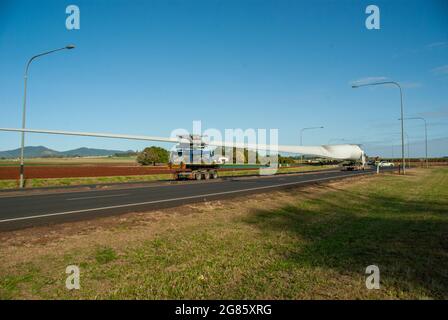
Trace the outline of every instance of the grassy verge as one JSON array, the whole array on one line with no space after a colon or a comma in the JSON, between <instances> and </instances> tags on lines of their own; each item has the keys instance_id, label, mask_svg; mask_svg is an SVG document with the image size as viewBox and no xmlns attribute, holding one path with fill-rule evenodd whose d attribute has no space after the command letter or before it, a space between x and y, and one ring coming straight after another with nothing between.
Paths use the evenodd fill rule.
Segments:
<instances>
[{"instance_id":1,"label":"grassy verge","mask_svg":"<svg viewBox=\"0 0 448 320\"><path fill-rule=\"evenodd\" d=\"M154 174L150 175L144 175L122 176L100 177L72 178L33 179L26 179L26 187L30 188L33 187L65 186L70 186L90 184L98 184L133 182L159 181L172 179L172 174ZM17 188L18 186L18 180L0 180L0 189Z\"/></svg>"},{"instance_id":2,"label":"grassy verge","mask_svg":"<svg viewBox=\"0 0 448 320\"><path fill-rule=\"evenodd\" d=\"M99 299L212 298L275 299L330 298L369 299L448 298L448 168L412 171L406 176L388 174L341 182L335 182L316 187L279 191L229 200L209 202L143 214L133 214L65 225L0 234L0 298L80 298ZM79 265L81 272L81 289L72 291L65 290L65 267L72 264ZM365 268L373 264L381 268L380 290L367 290L365 286Z\"/></svg>"},{"instance_id":3,"label":"grassy verge","mask_svg":"<svg viewBox=\"0 0 448 320\"><path fill-rule=\"evenodd\" d=\"M306 172L310 171L328 169L335 168L338 166L332 165L324 165L316 166L311 166L289 167L287 167L279 168L277 172L278 173L295 173ZM222 177L231 176L239 176L252 175L256 175L260 172L257 170L231 170L227 171L221 171L219 175Z\"/></svg>"},{"instance_id":4,"label":"grassy verge","mask_svg":"<svg viewBox=\"0 0 448 320\"><path fill-rule=\"evenodd\" d=\"M133 182L162 181L173 179L172 174L153 174L151 175L143 175L121 176L99 177L73 178L52 178L45 179L41 178L31 179L26 179L25 183L27 188L37 187L60 186L71 186L87 184L99 184ZM284 173L303 172L330 168L335 166L303 166L305 167L282 168L278 169L278 173ZM222 177L238 176L242 176L258 174L258 170L233 170L229 171L221 171L219 175ZM18 188L18 180L0 180L0 189L7 189Z\"/></svg>"},{"instance_id":5,"label":"grassy verge","mask_svg":"<svg viewBox=\"0 0 448 320\"><path fill-rule=\"evenodd\" d=\"M0 180L0 189L9 189L18 188L19 186L18 180Z\"/></svg>"}]
</instances>

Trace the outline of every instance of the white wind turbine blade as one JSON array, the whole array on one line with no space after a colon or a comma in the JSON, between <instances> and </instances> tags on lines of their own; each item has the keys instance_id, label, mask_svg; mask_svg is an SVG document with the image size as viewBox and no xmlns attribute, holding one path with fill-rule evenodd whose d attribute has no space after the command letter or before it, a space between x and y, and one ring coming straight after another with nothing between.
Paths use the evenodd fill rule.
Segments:
<instances>
[{"instance_id":1,"label":"white wind turbine blade","mask_svg":"<svg viewBox=\"0 0 448 320\"><path fill-rule=\"evenodd\" d=\"M80 132L64 131L52 130L30 129L5 128L0 128L0 131L25 132L33 133L50 134L62 135L85 136L92 137L113 138L135 140L149 141L166 142L173 143L184 142L188 142L188 140L183 141L183 139L179 138L171 138L151 136L135 135L126 135L118 134L100 133Z\"/></svg>"},{"instance_id":2,"label":"white wind turbine blade","mask_svg":"<svg viewBox=\"0 0 448 320\"><path fill-rule=\"evenodd\" d=\"M229 142L212 141L207 143L208 145L218 147L228 147L245 148L253 150L259 150L302 154L335 159L341 159L360 160L363 153L363 151L358 145L350 144L331 145L311 146L280 145L272 144L252 144Z\"/></svg>"},{"instance_id":3,"label":"white wind turbine blade","mask_svg":"<svg viewBox=\"0 0 448 320\"><path fill-rule=\"evenodd\" d=\"M228 147L245 148L253 150L261 150L275 152L282 152L303 154L335 159L341 159L360 160L365 152L357 145L352 144L332 145L310 146L277 145L275 144L251 144L232 142L212 141L205 144L216 147ZM70 135L77 136L83 136L107 138L114 138L134 140L149 141L176 143L184 143L189 144L190 140L180 137L172 138L138 135L129 135L100 133L78 132L51 130L29 129L7 128L0 128L0 131L21 132L48 134Z\"/></svg>"}]
</instances>

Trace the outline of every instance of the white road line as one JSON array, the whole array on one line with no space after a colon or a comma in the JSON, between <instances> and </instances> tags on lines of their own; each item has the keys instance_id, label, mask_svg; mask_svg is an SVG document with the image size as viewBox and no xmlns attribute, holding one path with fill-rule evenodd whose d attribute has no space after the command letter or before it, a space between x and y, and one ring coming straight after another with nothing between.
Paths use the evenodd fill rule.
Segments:
<instances>
[{"instance_id":1,"label":"white road line","mask_svg":"<svg viewBox=\"0 0 448 320\"><path fill-rule=\"evenodd\" d=\"M55 216L65 215L77 213L81 213L93 211L99 211L103 210L121 208L144 205L177 201L184 200L199 198L203 198L209 196L213 196L229 194L258 190L273 188L304 183L309 182L314 182L328 180L340 177L342 176L336 176L309 180L303 181L299 181L286 183L267 186L258 187L235 190L212 193L190 196L167 199L143 202L103 207L102 207L62 212L46 214L31 216L15 218L0 220L0 223L41 218ZM349 174L351 175L346 175L346 177L354 176L359 174Z\"/></svg>"},{"instance_id":2,"label":"white road line","mask_svg":"<svg viewBox=\"0 0 448 320\"><path fill-rule=\"evenodd\" d=\"M96 196L84 197L72 198L66 199L64 200L71 201L76 200L93 199L99 198L114 197L125 196L130 194L128 193L123 194L108 195L100 196Z\"/></svg>"}]
</instances>

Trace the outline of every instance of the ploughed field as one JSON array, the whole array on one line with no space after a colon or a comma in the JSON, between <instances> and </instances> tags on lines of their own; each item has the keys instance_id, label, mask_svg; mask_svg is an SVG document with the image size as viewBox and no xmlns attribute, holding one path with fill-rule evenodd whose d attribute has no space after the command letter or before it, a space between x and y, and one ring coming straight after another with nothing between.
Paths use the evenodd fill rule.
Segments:
<instances>
[{"instance_id":1,"label":"ploughed field","mask_svg":"<svg viewBox=\"0 0 448 320\"><path fill-rule=\"evenodd\" d=\"M167 174L173 174L176 170L170 169L167 165L153 166L142 166L137 163L135 157L121 158L123 157L101 157L95 158L36 158L26 159L25 164L25 178L30 179L74 178L107 177L132 176L141 176ZM20 171L19 166L19 162L15 160L0 160L0 180L14 180L18 179ZM230 165L219 167L219 171L237 171L256 170L260 167L256 165ZM325 166L309 166L309 168L300 168L307 171L314 169L321 169ZM297 170L297 167L284 168L290 170Z\"/></svg>"},{"instance_id":2,"label":"ploughed field","mask_svg":"<svg viewBox=\"0 0 448 320\"><path fill-rule=\"evenodd\" d=\"M25 175L27 179L46 178L65 178L88 177L102 177L125 176L147 175L164 174L171 174L176 171L166 166L144 166L124 164L90 164L88 165L25 165ZM8 180L17 179L19 176L19 165L14 166L0 166L0 180ZM218 170L222 171L236 171L257 170L258 166L229 166Z\"/></svg>"},{"instance_id":3,"label":"ploughed field","mask_svg":"<svg viewBox=\"0 0 448 320\"><path fill-rule=\"evenodd\" d=\"M91 177L114 176L144 175L157 174L168 174L174 171L165 166L158 166L154 167L146 166L135 166L105 165L61 166L46 165L44 166L25 166L25 174L27 178L55 178L78 177ZM6 166L4 167L0 167L0 179L16 179L19 175L19 166Z\"/></svg>"}]
</instances>

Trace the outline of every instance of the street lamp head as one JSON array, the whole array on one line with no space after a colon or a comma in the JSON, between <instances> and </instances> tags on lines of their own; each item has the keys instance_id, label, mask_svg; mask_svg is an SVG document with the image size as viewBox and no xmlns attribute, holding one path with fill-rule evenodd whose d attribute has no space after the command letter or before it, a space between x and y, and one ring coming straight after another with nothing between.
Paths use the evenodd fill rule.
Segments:
<instances>
[{"instance_id":1,"label":"street lamp head","mask_svg":"<svg viewBox=\"0 0 448 320\"><path fill-rule=\"evenodd\" d=\"M71 44L68 45L64 48L69 49L74 49L75 47L75 45Z\"/></svg>"}]
</instances>

